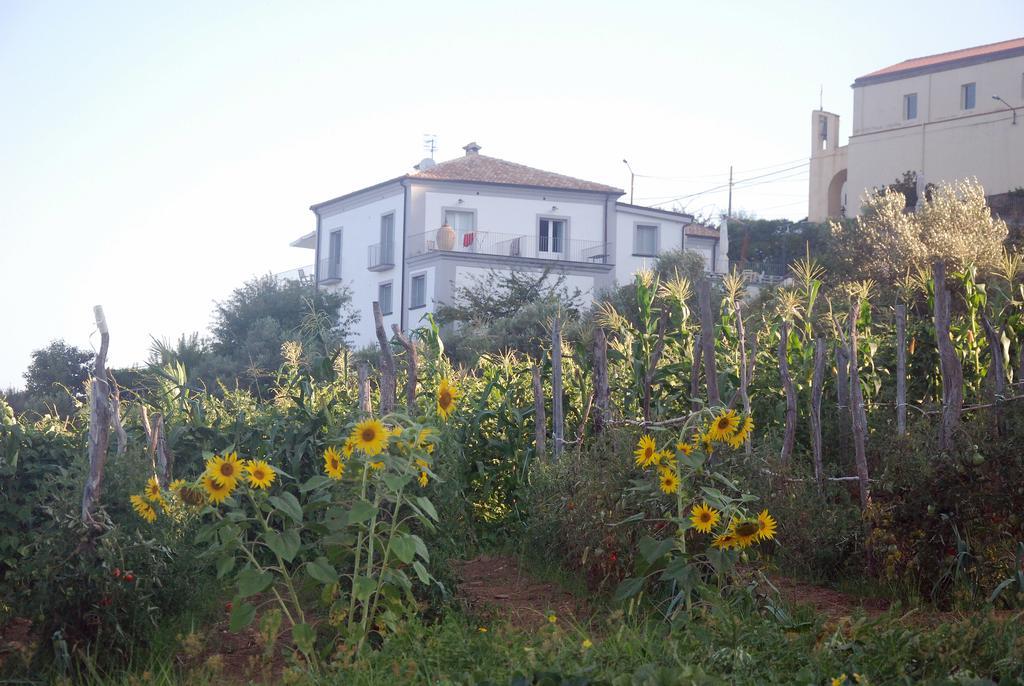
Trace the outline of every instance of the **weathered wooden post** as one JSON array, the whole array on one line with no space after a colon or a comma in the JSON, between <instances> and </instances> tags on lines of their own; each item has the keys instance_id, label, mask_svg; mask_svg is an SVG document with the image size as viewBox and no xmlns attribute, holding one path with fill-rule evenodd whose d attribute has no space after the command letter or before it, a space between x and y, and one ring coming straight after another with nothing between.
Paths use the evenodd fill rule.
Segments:
<instances>
[{"instance_id":1,"label":"weathered wooden post","mask_svg":"<svg viewBox=\"0 0 1024 686\"><path fill-rule=\"evenodd\" d=\"M811 387L811 408L810 417L812 448L815 477L820 495L824 492L823 448L822 441L821 411L824 381L824 364L826 348L826 341L820 337L815 340L815 346Z\"/></svg>"},{"instance_id":2,"label":"weathered wooden post","mask_svg":"<svg viewBox=\"0 0 1024 686\"><path fill-rule=\"evenodd\" d=\"M782 466L788 466L793 451L795 440L797 405L796 391L789 372L788 357L789 321L783 321L780 333L780 339L778 349L778 357L781 382L785 393L786 405L783 440L780 456L780 462Z\"/></svg>"},{"instance_id":3,"label":"weathered wooden post","mask_svg":"<svg viewBox=\"0 0 1024 686\"><path fill-rule=\"evenodd\" d=\"M1006 396L1006 372L1003 352L1001 332L997 331L985 312L980 315L990 351L991 363L989 369L989 376L991 376L996 429L997 435L1003 435L1005 430L1002 406Z\"/></svg>"},{"instance_id":4,"label":"weathered wooden post","mask_svg":"<svg viewBox=\"0 0 1024 686\"><path fill-rule=\"evenodd\" d=\"M666 332L669 312L663 309L659 322L657 334L658 338L648 359L643 381L643 405L642 410L645 422L651 421L652 386L656 370L664 350Z\"/></svg>"},{"instance_id":5,"label":"weathered wooden post","mask_svg":"<svg viewBox=\"0 0 1024 686\"><path fill-rule=\"evenodd\" d=\"M397 376L394 355L384 328L382 312L378 301L373 301L372 305L376 334L380 350L380 410L382 417L394 412L396 401L396 392Z\"/></svg>"},{"instance_id":6,"label":"weathered wooden post","mask_svg":"<svg viewBox=\"0 0 1024 686\"><path fill-rule=\"evenodd\" d=\"M546 423L545 402L539 365L535 364L532 367L532 382L534 398L535 442L535 454L538 459L544 459L546 452Z\"/></svg>"},{"instance_id":7,"label":"weathered wooden post","mask_svg":"<svg viewBox=\"0 0 1024 686\"><path fill-rule=\"evenodd\" d=\"M691 410L695 412L699 410L701 405L699 398L700 375L702 362L702 336L698 332L694 337L692 349L690 383Z\"/></svg>"},{"instance_id":8,"label":"weathered wooden post","mask_svg":"<svg viewBox=\"0 0 1024 686\"><path fill-rule=\"evenodd\" d=\"M848 320L849 367L850 377L850 398L851 420L855 452L855 461L858 478L862 511L866 510L870 503L870 492L869 477L866 458L866 448L867 426L863 395L859 372L857 337L857 323L861 300L857 298L851 305Z\"/></svg>"},{"instance_id":9,"label":"weathered wooden post","mask_svg":"<svg viewBox=\"0 0 1024 686\"><path fill-rule=\"evenodd\" d=\"M358 404L360 412L364 415L372 415L371 393L369 373L369 364L364 360L360 360L357 365L358 381Z\"/></svg>"},{"instance_id":10,"label":"weathered wooden post","mask_svg":"<svg viewBox=\"0 0 1024 686\"><path fill-rule=\"evenodd\" d=\"M92 515L101 497L105 464L108 450L111 421L110 388L105 364L109 346L109 329L101 306L94 306L95 321L101 337L100 349L94 361L94 368L90 384L90 416L88 445L89 463L89 470L83 490L81 517L82 523L91 528L100 528Z\"/></svg>"},{"instance_id":11,"label":"weathered wooden post","mask_svg":"<svg viewBox=\"0 0 1024 686\"><path fill-rule=\"evenodd\" d=\"M717 406L721 404L717 376L715 354L715 342L714 321L711 306L710 281L706 276L699 281L698 290L698 299L700 311L701 327L702 354L708 394L708 400L709 406Z\"/></svg>"},{"instance_id":12,"label":"weathered wooden post","mask_svg":"<svg viewBox=\"0 0 1024 686\"><path fill-rule=\"evenodd\" d=\"M603 329L599 327L594 330L594 381L596 413L594 419L594 431L598 434L603 431L610 419L610 405L607 360L607 342L606 335Z\"/></svg>"},{"instance_id":13,"label":"weathered wooden post","mask_svg":"<svg viewBox=\"0 0 1024 686\"><path fill-rule=\"evenodd\" d=\"M746 344L745 327L742 314L740 298L737 298L732 302L737 324L737 335L739 343L740 353L740 393L744 414L748 416L751 414L751 403L749 393L749 371ZM748 435L745 440L745 453L749 455L752 451L751 435Z\"/></svg>"},{"instance_id":14,"label":"weathered wooden post","mask_svg":"<svg viewBox=\"0 0 1024 686\"><path fill-rule=\"evenodd\" d=\"M895 307L896 339L897 354L896 389L897 431L900 436L905 435L907 410L906 401L906 355L907 351L906 340L906 305L902 302L897 302Z\"/></svg>"},{"instance_id":15,"label":"weathered wooden post","mask_svg":"<svg viewBox=\"0 0 1024 686\"><path fill-rule=\"evenodd\" d=\"M396 324L392 324L392 331L406 352L407 360L406 397L407 408L410 415L415 416L417 408L416 403L416 393L418 374L418 353L414 342L402 333L400 327Z\"/></svg>"},{"instance_id":16,"label":"weathered wooden post","mask_svg":"<svg viewBox=\"0 0 1024 686\"><path fill-rule=\"evenodd\" d=\"M932 267L934 286L934 320L940 363L943 391L943 407L939 441L939 450L948 451L953 450L955 434L959 426L963 401L963 377L962 366L952 343L950 332L950 293L946 286L944 262L936 261Z\"/></svg>"},{"instance_id":17,"label":"weathered wooden post","mask_svg":"<svg viewBox=\"0 0 1024 686\"><path fill-rule=\"evenodd\" d=\"M564 439L563 391L562 368L562 344L560 318L560 313L556 313L553 321L552 334L552 434L554 446L553 451L553 459L558 460L562 454Z\"/></svg>"},{"instance_id":18,"label":"weathered wooden post","mask_svg":"<svg viewBox=\"0 0 1024 686\"><path fill-rule=\"evenodd\" d=\"M147 437L147 447L153 471L162 487L167 488L172 479L174 456L167 446L163 414L158 413L154 414L154 419L150 420L146 406L142 404L141 409L142 424Z\"/></svg>"},{"instance_id":19,"label":"weathered wooden post","mask_svg":"<svg viewBox=\"0 0 1024 686\"><path fill-rule=\"evenodd\" d=\"M112 373L108 371L108 377L110 382L111 396L112 424L117 440L116 454L119 456L126 454L128 437L123 425L120 409L120 389Z\"/></svg>"}]
</instances>

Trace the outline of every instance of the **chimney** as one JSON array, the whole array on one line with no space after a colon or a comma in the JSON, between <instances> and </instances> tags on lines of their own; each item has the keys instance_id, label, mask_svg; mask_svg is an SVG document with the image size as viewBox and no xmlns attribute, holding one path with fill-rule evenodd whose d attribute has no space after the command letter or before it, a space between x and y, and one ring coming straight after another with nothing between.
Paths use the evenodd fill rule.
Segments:
<instances>
[{"instance_id":1,"label":"chimney","mask_svg":"<svg viewBox=\"0 0 1024 686\"><path fill-rule=\"evenodd\" d=\"M482 147L475 142L471 142L462 148L466 151L466 156L477 155Z\"/></svg>"}]
</instances>

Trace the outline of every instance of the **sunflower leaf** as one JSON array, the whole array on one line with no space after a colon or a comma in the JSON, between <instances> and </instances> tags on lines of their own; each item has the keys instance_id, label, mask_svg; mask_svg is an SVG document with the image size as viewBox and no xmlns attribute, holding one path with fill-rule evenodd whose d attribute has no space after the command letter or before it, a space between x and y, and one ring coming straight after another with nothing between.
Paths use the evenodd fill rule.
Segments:
<instances>
[{"instance_id":1,"label":"sunflower leaf","mask_svg":"<svg viewBox=\"0 0 1024 686\"><path fill-rule=\"evenodd\" d=\"M429 585L431 578L423 564L416 560L413 564L413 568L421 583L425 585Z\"/></svg>"},{"instance_id":2,"label":"sunflower leaf","mask_svg":"<svg viewBox=\"0 0 1024 686\"><path fill-rule=\"evenodd\" d=\"M415 500L417 504L429 517L435 521L438 521L438 515L436 509L428 498L421 496L416 496Z\"/></svg>"},{"instance_id":3,"label":"sunflower leaf","mask_svg":"<svg viewBox=\"0 0 1024 686\"><path fill-rule=\"evenodd\" d=\"M238 597L243 598L248 597L261 592L267 588L273 581L273 575L268 572L261 571L253 567L245 567L238 575L236 579L238 590Z\"/></svg>"},{"instance_id":4,"label":"sunflower leaf","mask_svg":"<svg viewBox=\"0 0 1024 686\"><path fill-rule=\"evenodd\" d=\"M308 624L302 623L295 625L292 629L292 636L296 646L298 647L300 651L307 655L311 654L314 648L316 640L316 632L314 628Z\"/></svg>"},{"instance_id":5,"label":"sunflower leaf","mask_svg":"<svg viewBox=\"0 0 1024 686\"><path fill-rule=\"evenodd\" d=\"M365 499L363 499L355 502L348 514L347 520L349 525L358 524L367 521L377 514L378 508Z\"/></svg>"},{"instance_id":6,"label":"sunflower leaf","mask_svg":"<svg viewBox=\"0 0 1024 686\"><path fill-rule=\"evenodd\" d=\"M615 602L621 602L630 598L638 594L643 588L645 578L627 578L620 583L614 595Z\"/></svg>"},{"instance_id":7,"label":"sunflower leaf","mask_svg":"<svg viewBox=\"0 0 1024 686\"><path fill-rule=\"evenodd\" d=\"M286 515L297 523L301 523L303 518L302 506L291 492L285 492L280 496L271 496L268 500L275 508L278 511Z\"/></svg>"},{"instance_id":8,"label":"sunflower leaf","mask_svg":"<svg viewBox=\"0 0 1024 686\"><path fill-rule=\"evenodd\" d=\"M338 573L326 558L322 556L308 563L306 569L310 576L315 580L325 584L332 584L338 581Z\"/></svg>"},{"instance_id":9,"label":"sunflower leaf","mask_svg":"<svg viewBox=\"0 0 1024 686\"><path fill-rule=\"evenodd\" d=\"M393 537L390 543L390 547L397 558L407 565L412 562L416 553L416 545L412 538L407 534L401 534Z\"/></svg>"},{"instance_id":10,"label":"sunflower leaf","mask_svg":"<svg viewBox=\"0 0 1024 686\"><path fill-rule=\"evenodd\" d=\"M230 617L230 630L233 632L239 632L250 624L254 619L256 610L255 606L249 603L240 602L236 599L232 606Z\"/></svg>"},{"instance_id":11,"label":"sunflower leaf","mask_svg":"<svg viewBox=\"0 0 1024 686\"><path fill-rule=\"evenodd\" d=\"M230 572L234 568L235 562L235 558L233 554L220 558L217 563L217 577L218 579L222 578Z\"/></svg>"},{"instance_id":12,"label":"sunflower leaf","mask_svg":"<svg viewBox=\"0 0 1024 686\"><path fill-rule=\"evenodd\" d=\"M331 482L331 479L323 475L315 475L299 487L299 492L304 493L319 488Z\"/></svg>"},{"instance_id":13,"label":"sunflower leaf","mask_svg":"<svg viewBox=\"0 0 1024 686\"><path fill-rule=\"evenodd\" d=\"M353 585L353 593L358 601L364 601L368 600L370 596L376 588L376 584L373 579L363 576L357 576Z\"/></svg>"},{"instance_id":14,"label":"sunflower leaf","mask_svg":"<svg viewBox=\"0 0 1024 686\"><path fill-rule=\"evenodd\" d=\"M277 555L287 562L292 562L299 549L300 543L298 531L294 529L290 529L280 533L273 531L265 533L265 541L268 547Z\"/></svg>"},{"instance_id":15,"label":"sunflower leaf","mask_svg":"<svg viewBox=\"0 0 1024 686\"><path fill-rule=\"evenodd\" d=\"M639 541L639 551L648 564L653 564L660 559L672 549L674 542L672 539L657 540L650 537L645 537Z\"/></svg>"}]
</instances>

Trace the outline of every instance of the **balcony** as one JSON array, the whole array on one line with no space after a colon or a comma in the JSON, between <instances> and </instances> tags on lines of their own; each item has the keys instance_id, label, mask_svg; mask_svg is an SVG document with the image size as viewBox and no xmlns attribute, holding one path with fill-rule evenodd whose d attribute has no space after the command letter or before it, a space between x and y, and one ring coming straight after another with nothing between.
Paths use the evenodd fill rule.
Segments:
<instances>
[{"instance_id":1,"label":"balcony","mask_svg":"<svg viewBox=\"0 0 1024 686\"><path fill-rule=\"evenodd\" d=\"M368 246L368 270L373 271L386 271L394 267L394 247L393 243L379 243Z\"/></svg>"},{"instance_id":2,"label":"balcony","mask_svg":"<svg viewBox=\"0 0 1024 686\"><path fill-rule=\"evenodd\" d=\"M789 277L789 267L784 263L776 263L761 261L739 261L731 260L730 265L730 271L738 271L745 279L746 283L754 285L774 285L780 283Z\"/></svg>"},{"instance_id":3,"label":"balcony","mask_svg":"<svg viewBox=\"0 0 1024 686\"><path fill-rule=\"evenodd\" d=\"M406 249L408 257L437 253L444 254L471 254L592 264L611 264L611 256L607 244L597 241L572 239L568 240L543 241L536 235L523 235L499 233L479 230L456 237L454 244L447 251L438 244L437 230L408 236Z\"/></svg>"},{"instance_id":4,"label":"balcony","mask_svg":"<svg viewBox=\"0 0 1024 686\"><path fill-rule=\"evenodd\" d=\"M318 279L319 284L332 284L341 281L341 265L340 261L336 259L327 258L319 260Z\"/></svg>"}]
</instances>

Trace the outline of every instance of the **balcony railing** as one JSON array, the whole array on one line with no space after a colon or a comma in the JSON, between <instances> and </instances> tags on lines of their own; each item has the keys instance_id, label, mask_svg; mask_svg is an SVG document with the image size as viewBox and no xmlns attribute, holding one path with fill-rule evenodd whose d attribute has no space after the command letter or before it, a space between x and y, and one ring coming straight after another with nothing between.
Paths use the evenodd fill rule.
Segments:
<instances>
[{"instance_id":1,"label":"balcony railing","mask_svg":"<svg viewBox=\"0 0 1024 686\"><path fill-rule=\"evenodd\" d=\"M337 260L329 258L319 260L318 278L320 283L334 283L341 280L341 263Z\"/></svg>"},{"instance_id":2,"label":"balcony railing","mask_svg":"<svg viewBox=\"0 0 1024 686\"><path fill-rule=\"evenodd\" d=\"M745 278L747 283L754 284L764 284L768 285L780 283L791 275L787 264L758 261L735 261L730 261L730 271L738 271Z\"/></svg>"},{"instance_id":3,"label":"balcony railing","mask_svg":"<svg viewBox=\"0 0 1024 686\"><path fill-rule=\"evenodd\" d=\"M274 278L281 282L287 281L312 282L314 275L314 269L315 265L310 264L273 274Z\"/></svg>"},{"instance_id":4,"label":"balcony railing","mask_svg":"<svg viewBox=\"0 0 1024 686\"><path fill-rule=\"evenodd\" d=\"M437 230L408 236L406 250L409 257L433 253L456 253L489 255L518 258L529 258L592 264L611 264L611 257L607 244L599 241L572 239L550 240L542 241L538 235L521 235L482 231L467 232L462 235L456 235L454 244L447 248L439 242Z\"/></svg>"},{"instance_id":5,"label":"balcony railing","mask_svg":"<svg viewBox=\"0 0 1024 686\"><path fill-rule=\"evenodd\" d=\"M393 268L394 264L394 247L393 243L379 243L368 246L368 269L371 271L384 271Z\"/></svg>"}]
</instances>

